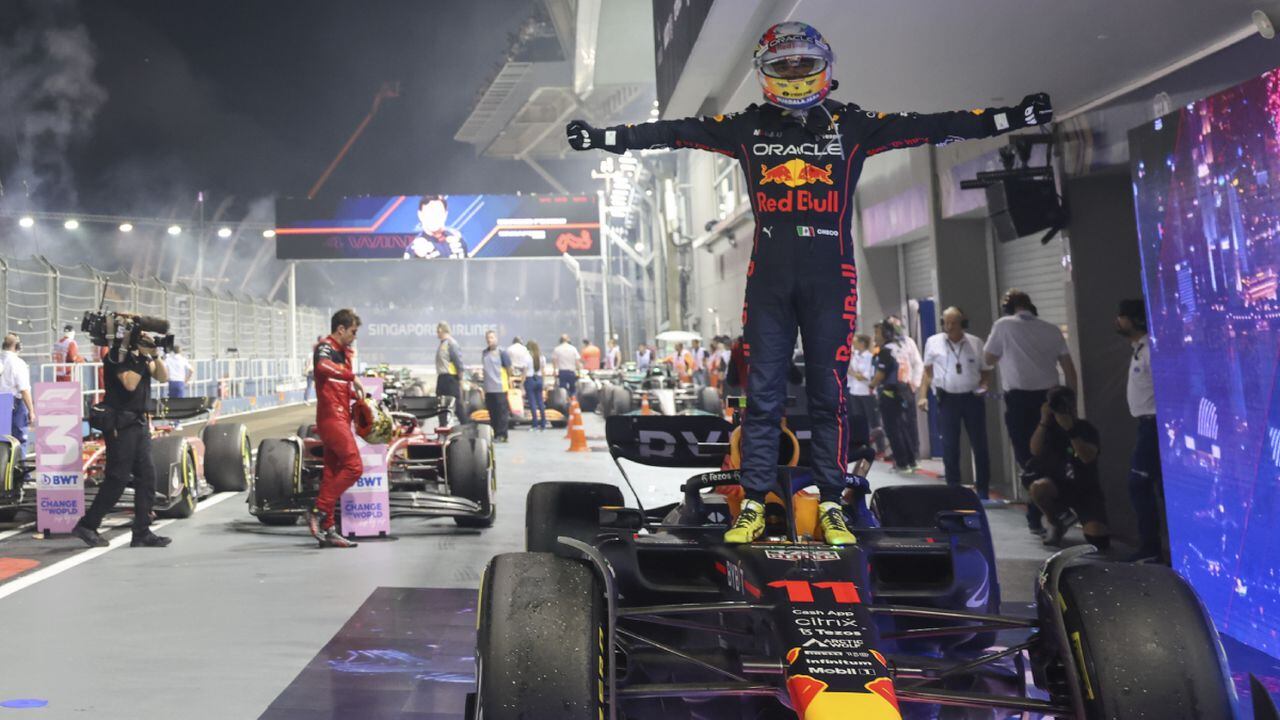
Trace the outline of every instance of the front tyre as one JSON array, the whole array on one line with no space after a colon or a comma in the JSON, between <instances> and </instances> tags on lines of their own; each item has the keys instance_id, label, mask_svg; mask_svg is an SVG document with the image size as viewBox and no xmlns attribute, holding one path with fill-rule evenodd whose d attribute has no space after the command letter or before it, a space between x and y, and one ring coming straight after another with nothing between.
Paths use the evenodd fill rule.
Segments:
<instances>
[{"instance_id":1,"label":"front tyre","mask_svg":"<svg viewBox=\"0 0 1280 720\"><path fill-rule=\"evenodd\" d=\"M1081 563L1065 568L1059 581L1060 605L1070 647L1062 650L1062 661L1076 663L1087 720L1109 720L1113 718L1159 717L1163 720L1229 720L1234 717L1235 693L1218 634L1192 587L1166 566L1104 563Z\"/></svg>"},{"instance_id":2,"label":"front tyre","mask_svg":"<svg viewBox=\"0 0 1280 720\"><path fill-rule=\"evenodd\" d=\"M457 526L471 528L487 528L493 525L496 515L496 508L492 496L496 483L496 476L491 439L478 432L474 434L469 433L450 438L444 449L445 475L451 494L474 502L481 508L477 515L455 516Z\"/></svg>"},{"instance_id":3,"label":"front tyre","mask_svg":"<svg viewBox=\"0 0 1280 720\"><path fill-rule=\"evenodd\" d=\"M482 581L479 606L479 630L477 646L477 684L475 716L490 720L596 720L604 716L601 698L606 662L604 656L605 608L600 582L591 568L581 562L542 553L510 553L496 556L487 566Z\"/></svg>"}]
</instances>

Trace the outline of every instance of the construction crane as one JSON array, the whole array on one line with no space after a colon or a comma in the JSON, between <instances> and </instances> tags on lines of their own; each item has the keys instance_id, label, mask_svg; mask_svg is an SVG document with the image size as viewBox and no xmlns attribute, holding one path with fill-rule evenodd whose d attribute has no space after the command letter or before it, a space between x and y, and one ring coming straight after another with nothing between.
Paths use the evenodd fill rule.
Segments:
<instances>
[{"instance_id":1,"label":"construction crane","mask_svg":"<svg viewBox=\"0 0 1280 720\"><path fill-rule=\"evenodd\" d=\"M384 82L374 97L371 109L341 149L316 182L308 193L307 198L314 199L337 167L342 161L350 149L362 134L378 112L383 101L399 97L400 91L400 82Z\"/></svg>"}]
</instances>

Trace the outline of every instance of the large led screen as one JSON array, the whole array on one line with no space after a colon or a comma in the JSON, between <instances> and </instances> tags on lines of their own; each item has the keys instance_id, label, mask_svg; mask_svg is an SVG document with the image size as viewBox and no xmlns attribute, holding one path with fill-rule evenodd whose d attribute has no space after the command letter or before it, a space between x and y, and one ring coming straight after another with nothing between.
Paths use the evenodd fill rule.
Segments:
<instances>
[{"instance_id":1,"label":"large led screen","mask_svg":"<svg viewBox=\"0 0 1280 720\"><path fill-rule=\"evenodd\" d=\"M1130 133L1131 168L1153 344L1152 352L1169 532L1174 567L1193 583L1222 631L1280 658L1280 383L1280 304L1277 300L1277 276L1280 271L1280 73L1275 71L1195 103Z\"/></svg>"},{"instance_id":2,"label":"large led screen","mask_svg":"<svg viewBox=\"0 0 1280 720\"><path fill-rule=\"evenodd\" d=\"M279 199L276 203L277 258L295 260L322 259L393 259L418 260L454 259L553 258L563 255L599 257L599 201L592 195L404 195L343 198L331 200Z\"/></svg>"}]
</instances>

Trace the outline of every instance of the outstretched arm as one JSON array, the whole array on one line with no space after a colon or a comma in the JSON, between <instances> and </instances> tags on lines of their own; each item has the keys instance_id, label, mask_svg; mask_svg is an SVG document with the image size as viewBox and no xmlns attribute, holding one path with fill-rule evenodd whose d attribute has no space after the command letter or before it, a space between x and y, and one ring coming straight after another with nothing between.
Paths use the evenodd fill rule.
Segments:
<instances>
[{"instance_id":1,"label":"outstretched arm","mask_svg":"<svg viewBox=\"0 0 1280 720\"><path fill-rule=\"evenodd\" d=\"M884 113L869 113L860 139L868 156L893 149L914 147L928 143L943 144L959 140L989 137L1028 127L1048 124L1052 120L1053 112L1050 97L1045 93L1026 96L1018 106L923 114L913 113L888 114Z\"/></svg>"},{"instance_id":2,"label":"outstretched arm","mask_svg":"<svg viewBox=\"0 0 1280 720\"><path fill-rule=\"evenodd\" d=\"M718 115L711 117L689 118L603 128L595 128L581 120L571 121L566 127L566 135L570 146L575 150L601 149L618 154L631 150L662 148L674 149L685 148L701 149L736 156L736 144L732 131L735 115Z\"/></svg>"}]
</instances>

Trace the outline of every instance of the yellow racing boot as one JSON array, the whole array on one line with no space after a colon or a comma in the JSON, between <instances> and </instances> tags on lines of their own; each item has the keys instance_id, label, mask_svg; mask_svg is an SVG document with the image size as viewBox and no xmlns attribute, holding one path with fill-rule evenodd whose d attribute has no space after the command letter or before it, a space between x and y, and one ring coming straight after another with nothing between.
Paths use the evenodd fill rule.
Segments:
<instances>
[{"instance_id":1,"label":"yellow racing boot","mask_svg":"<svg viewBox=\"0 0 1280 720\"><path fill-rule=\"evenodd\" d=\"M824 502L819 505L819 518L826 544L839 546L856 544L856 539L846 524L843 511L839 503L835 502Z\"/></svg>"},{"instance_id":2,"label":"yellow racing boot","mask_svg":"<svg viewBox=\"0 0 1280 720\"><path fill-rule=\"evenodd\" d=\"M729 544L739 544L750 543L761 536L765 528L765 509L762 503L752 500L745 500L742 504L737 520L731 528L725 533L724 541Z\"/></svg>"}]
</instances>

